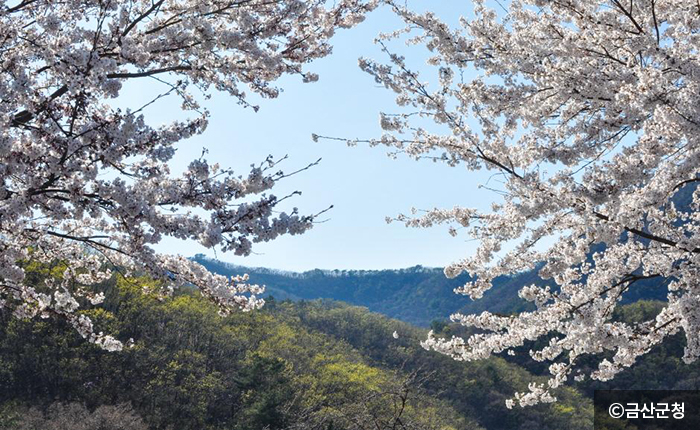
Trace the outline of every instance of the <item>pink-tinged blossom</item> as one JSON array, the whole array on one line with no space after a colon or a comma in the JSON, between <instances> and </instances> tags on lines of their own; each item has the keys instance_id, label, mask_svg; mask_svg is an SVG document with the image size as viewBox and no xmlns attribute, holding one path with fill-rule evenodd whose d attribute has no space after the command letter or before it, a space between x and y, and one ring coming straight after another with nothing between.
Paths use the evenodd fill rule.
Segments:
<instances>
[{"instance_id":1,"label":"pink-tinged blossom","mask_svg":"<svg viewBox=\"0 0 700 430\"><path fill-rule=\"evenodd\" d=\"M700 188L695 188L700 172L700 62L696 51L700 41L700 15L695 1L566 1L513 0L492 11L483 0L474 0L474 19L463 18L455 29L433 14L412 12L401 2L386 1L408 27L377 39L389 58L386 63L361 58L359 66L396 95L396 105L407 110L379 116L385 135L367 143L387 145L416 158L431 158L475 170L486 169L501 177L503 200L488 211L459 207L397 217L408 226L426 227L447 222L457 226L451 234L468 234L481 243L474 255L457 261L444 270L449 278L468 272L473 279L455 292L479 299L497 277L534 269L557 285L553 288L531 285L522 286L520 297L534 304L535 310L507 317L488 313L452 316L456 322L481 329L468 339L430 337L421 345L461 360L482 359L523 346L528 340L551 339L543 349L529 352L535 360L551 362L549 384L533 385L507 402L508 407L554 401L552 390L571 378L609 380L671 334L683 331L688 341L683 360L693 362L700 356ZM654 282L668 293L668 303L656 319L632 323L615 322L612 316L623 295L641 282ZM407 59L392 53L392 42L409 34L408 44L421 44L431 52L427 64L435 69L431 80L411 67ZM598 368L586 375L577 366L580 357L608 353L610 359L601 359Z\"/></svg>"},{"instance_id":2,"label":"pink-tinged blossom","mask_svg":"<svg viewBox=\"0 0 700 430\"><path fill-rule=\"evenodd\" d=\"M60 1L39 0L0 3L0 216L0 307L9 309L19 318L58 316L68 321L84 338L108 350L120 350L121 342L94 330L88 317L77 313L81 304L98 304L105 298L87 288L111 277L109 266L149 274L169 281L168 288L192 283L227 312L233 309L251 310L262 306L262 288L241 277L231 279L212 274L198 264L181 257L157 254L152 247L165 236L195 241L206 247L247 256L254 243L272 240L283 234L299 234L309 229L314 216L280 212L276 205L283 200L269 193L277 181L286 177L271 157L242 175L209 163L204 157L193 161L180 176L171 175L169 165L179 142L205 131L209 114L202 103L213 90L227 93L246 107L245 89L269 98L280 93L274 82L285 74L299 75L304 82L316 81L317 76L304 70L307 63L330 54L329 39L337 29L355 26L375 5L373 0L306 1L146 0L99 1L77 0ZM178 98L191 118L159 126L148 124L142 112L148 105L121 110L109 106L110 99L119 98L122 84L129 79L147 79L163 88L162 97ZM21 262L31 259L40 263L66 262L66 271L40 286L27 283Z\"/></svg>"}]
</instances>

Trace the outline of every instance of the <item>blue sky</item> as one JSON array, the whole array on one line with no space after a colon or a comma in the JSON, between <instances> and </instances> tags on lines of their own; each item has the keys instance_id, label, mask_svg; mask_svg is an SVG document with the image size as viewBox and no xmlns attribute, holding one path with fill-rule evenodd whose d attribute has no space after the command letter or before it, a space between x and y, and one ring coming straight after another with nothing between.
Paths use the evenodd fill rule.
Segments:
<instances>
[{"instance_id":1,"label":"blue sky","mask_svg":"<svg viewBox=\"0 0 700 430\"><path fill-rule=\"evenodd\" d=\"M176 171L201 154L204 147L209 150L208 159L246 174L250 165L264 160L268 154L289 157L281 166L286 171L293 171L322 157L321 164L277 184L273 193L280 196L299 189L303 194L292 199L285 208L298 207L301 213L315 213L333 204L324 221L304 235L284 237L254 246L255 254L247 257L218 253L217 259L237 264L298 271L316 268L329 269L369 269L398 268L416 265L442 266L471 254L477 245L466 236L450 237L445 226L428 229L409 229L398 223L386 224L385 217L409 212L412 207L423 209L459 205L486 209L497 196L492 192L477 188L488 180L489 172L475 173L462 168L426 161L415 161L404 157L394 160L386 156L387 148L359 146L350 148L339 142L326 141L312 142L311 133L351 138L380 137L379 111L395 112L392 93L377 84L356 65L360 56L381 60L385 57L372 42L380 31L390 31L401 27L401 22L387 9L374 12L359 27L339 32L332 40L334 50L333 55L310 64L307 70L320 74L319 82L304 85L298 77L285 77L278 82L284 90L276 100L251 100L261 106L258 112L240 107L235 100L222 94L214 95L207 105L212 114L209 126L205 133L180 144L173 167ZM454 24L461 15L472 13L469 2L452 0L432 1L412 0L410 5L419 9L429 7ZM189 256L199 253L214 256L213 252L190 242L166 239L157 246L158 251ZM180 115L173 99L167 102L154 104L147 114L150 121L167 120ZM142 81L127 91L127 95L148 92L148 81ZM434 79L434 74L426 74L425 79Z\"/></svg>"}]
</instances>

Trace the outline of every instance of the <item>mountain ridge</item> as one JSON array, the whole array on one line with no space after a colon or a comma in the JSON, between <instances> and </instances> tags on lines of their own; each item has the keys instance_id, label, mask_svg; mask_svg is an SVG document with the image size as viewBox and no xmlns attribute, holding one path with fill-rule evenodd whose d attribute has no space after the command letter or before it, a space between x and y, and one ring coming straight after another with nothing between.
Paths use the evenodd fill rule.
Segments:
<instances>
[{"instance_id":1,"label":"mountain ridge","mask_svg":"<svg viewBox=\"0 0 700 430\"><path fill-rule=\"evenodd\" d=\"M267 286L265 297L272 296L277 299L302 300L329 299L341 301L358 306L364 306L372 311L422 327L428 327L435 321L447 320L454 313L471 314L486 311L501 314L510 314L534 309L533 305L518 297L518 290L524 286L534 284L556 288L552 280L543 280L538 275L539 266L531 270L494 279L492 288L479 300L473 300L467 296L456 294L453 290L474 279L465 273L451 280L445 276L442 268L425 267L420 265L401 269L371 270L328 270L316 269L303 272L295 272L264 268L256 268L230 264L198 254L191 258L213 272L227 276L249 274L251 282ZM654 279L640 282L623 296L622 305L642 300L666 301L667 289Z\"/></svg>"},{"instance_id":2,"label":"mountain ridge","mask_svg":"<svg viewBox=\"0 0 700 430\"><path fill-rule=\"evenodd\" d=\"M445 276L442 268L417 266L401 269L371 270L324 270L318 269L302 272L293 272L264 268L254 268L230 264L199 254L191 258L213 272L227 276L249 274L251 282L266 285L266 295L279 299L303 300L332 299L366 307L370 310L422 327L428 327L433 320L447 319L452 314L458 312L479 312L487 308L495 312L507 313L527 309L529 304L510 292L523 281L533 275L527 272L510 277L498 277L493 288L479 302L454 293L454 289L473 279L465 273L451 280ZM509 301L501 299L506 295L510 296Z\"/></svg>"}]
</instances>

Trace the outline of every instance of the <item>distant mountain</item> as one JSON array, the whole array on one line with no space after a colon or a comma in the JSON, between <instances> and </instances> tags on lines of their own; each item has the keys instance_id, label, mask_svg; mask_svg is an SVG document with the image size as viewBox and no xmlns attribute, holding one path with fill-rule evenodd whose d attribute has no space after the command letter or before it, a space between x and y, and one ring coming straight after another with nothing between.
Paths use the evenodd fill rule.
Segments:
<instances>
[{"instance_id":1,"label":"distant mountain","mask_svg":"<svg viewBox=\"0 0 700 430\"><path fill-rule=\"evenodd\" d=\"M301 273L279 271L267 269L238 266L207 258L202 255L196 255L193 259L213 272L228 276L245 273L249 273L251 282L266 285L266 295L273 295L275 299L308 300L323 298L341 301L351 304L364 306L373 311L420 326L428 326L432 320L445 318L462 307L469 306L471 301L468 297L455 295L453 289L462 285L469 279L466 275L453 279L447 279L441 269L418 266L399 270L366 271L362 270L343 271L339 270L327 271L318 269Z\"/></svg>"},{"instance_id":2,"label":"distant mountain","mask_svg":"<svg viewBox=\"0 0 700 430\"><path fill-rule=\"evenodd\" d=\"M435 320L444 320L454 313L479 313L485 310L505 314L531 309L531 304L519 298L517 292L522 286L533 284L546 285L547 281L542 280L534 270L495 279L493 288L484 294L484 298L474 301L465 296L455 294L453 290L471 279L468 275L462 275L454 279L448 279L441 268L430 268L419 266L396 270L314 270L301 273L232 265L199 254L191 258L213 272L228 276L249 273L251 282L266 285L266 294L277 299L310 300L322 298L342 301L350 304L364 306L371 310L418 326L427 327ZM649 281L640 283L623 297L623 303L631 303L641 299L656 300L665 300L667 290L656 282Z\"/></svg>"},{"instance_id":3,"label":"distant mountain","mask_svg":"<svg viewBox=\"0 0 700 430\"><path fill-rule=\"evenodd\" d=\"M342 301L350 304L364 306L373 311L416 325L426 327L434 320L442 320L457 312L480 312L486 309L494 312L508 313L525 309L529 305L517 296L517 290L525 283L532 283L537 276L530 271L513 277L501 277L496 280L494 288L480 300L474 301L465 296L455 294L453 290L470 280L470 276L462 275L454 279L447 279L442 269L417 266L405 269L372 271L358 270L315 270L299 273L238 266L207 258L199 253L193 259L213 272L229 276L248 272L252 282L266 285L266 292L277 299L308 300L323 298Z\"/></svg>"}]
</instances>

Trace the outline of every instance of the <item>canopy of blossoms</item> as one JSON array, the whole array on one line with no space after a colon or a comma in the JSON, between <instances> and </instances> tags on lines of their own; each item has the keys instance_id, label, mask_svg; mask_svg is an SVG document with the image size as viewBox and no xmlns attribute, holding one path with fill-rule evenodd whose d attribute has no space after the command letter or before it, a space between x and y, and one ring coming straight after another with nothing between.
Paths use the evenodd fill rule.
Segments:
<instances>
[{"instance_id":1,"label":"canopy of blossoms","mask_svg":"<svg viewBox=\"0 0 700 430\"><path fill-rule=\"evenodd\" d=\"M182 175L171 174L168 164L180 142L205 130L209 113L197 102L212 91L226 92L248 107L244 88L268 98L278 94L274 81L284 74L298 74L306 82L317 78L303 69L305 64L330 53L329 39L337 29L355 26L374 5L372 1L340 0L335 2L290 0L19 0L0 2L0 308L10 309L18 318L58 316L68 321L88 340L110 350L121 349L121 343L110 336L94 332L89 318L77 312L81 303L99 303L102 297L91 293L89 286L111 277L110 266L168 279L169 285L194 284L226 311L237 308L248 310L261 306L260 287L247 284L245 276L231 279L209 273L201 266L182 257L157 254L152 247L166 235L241 255L250 254L252 243L271 240L281 235L302 233L310 228L314 216L273 210L282 199L268 193L277 181L289 175L278 170L272 157L242 176L209 163L204 157L193 161ZM178 98L192 118L157 127L146 123L141 105L124 110L113 108L108 102L119 97L123 83L131 79L148 79L164 88L160 97ZM62 273L49 277L39 286L27 281L22 263L30 259L43 264L64 264Z\"/></svg>"},{"instance_id":2,"label":"canopy of blossoms","mask_svg":"<svg viewBox=\"0 0 700 430\"><path fill-rule=\"evenodd\" d=\"M690 363L700 356L700 191L696 188L700 166L700 10L696 1L558 1L520 0L490 3L474 0L474 19L463 18L455 29L432 13L414 13L399 2L387 1L405 22L407 28L378 38L389 57L387 64L362 58L360 66L395 94L400 112L380 115L385 134L370 144L384 144L417 158L429 157L473 170L488 169L501 179L504 200L485 212L463 206L431 210L421 216L401 216L397 219L417 228L448 222L480 242L476 253L445 268L448 277L468 272L473 280L456 291L478 300L496 277L534 269L556 286L524 285L519 296L535 304L535 310L514 315L453 315L454 320L477 329L470 338L441 339L431 334L424 346L463 360L481 359L502 352L510 352L530 341L545 339L546 347L529 353L537 361L551 361L549 385L532 384L528 393L518 393L508 406L554 401L552 390L571 378L610 379L668 336L682 330L688 342L683 359ZM644 280L669 293L667 306L653 319L628 325L611 318L622 296ZM436 74L430 83L405 58L390 52L390 41L404 38L431 51L428 64ZM585 355L598 356L598 367L587 376L577 365Z\"/></svg>"}]
</instances>

